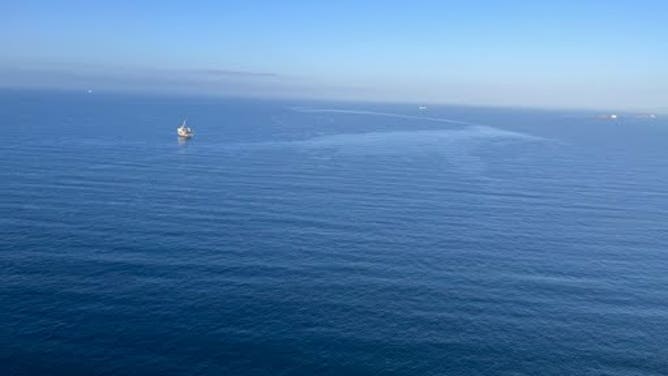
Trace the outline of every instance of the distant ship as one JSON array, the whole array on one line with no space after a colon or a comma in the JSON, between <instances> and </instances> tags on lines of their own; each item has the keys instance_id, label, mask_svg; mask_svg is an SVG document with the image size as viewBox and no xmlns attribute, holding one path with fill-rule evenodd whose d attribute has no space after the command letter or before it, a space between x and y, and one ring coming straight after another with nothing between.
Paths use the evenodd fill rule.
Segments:
<instances>
[{"instance_id":1,"label":"distant ship","mask_svg":"<svg viewBox=\"0 0 668 376\"><path fill-rule=\"evenodd\" d=\"M177 128L177 133L180 138L187 139L192 138L193 134L193 132L191 128L186 125L186 120L184 120L181 125Z\"/></svg>"},{"instance_id":2,"label":"distant ship","mask_svg":"<svg viewBox=\"0 0 668 376\"><path fill-rule=\"evenodd\" d=\"M614 113L610 114L606 114L598 115L597 118L604 120L616 120L620 119L620 116Z\"/></svg>"}]
</instances>

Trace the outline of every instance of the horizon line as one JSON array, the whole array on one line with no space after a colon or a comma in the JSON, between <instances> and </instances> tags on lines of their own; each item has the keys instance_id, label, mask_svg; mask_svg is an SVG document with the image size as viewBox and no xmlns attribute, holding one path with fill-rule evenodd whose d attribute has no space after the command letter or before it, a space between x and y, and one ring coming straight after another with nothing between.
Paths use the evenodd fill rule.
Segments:
<instances>
[{"instance_id":1,"label":"horizon line","mask_svg":"<svg viewBox=\"0 0 668 376\"><path fill-rule=\"evenodd\" d=\"M615 109L598 107L547 106L514 104L462 103L442 101L395 100L375 98L346 98L329 96L285 95L266 95L235 93L217 93L205 91L193 91L187 90L180 93L174 90L162 91L145 88L124 89L112 88L78 88L41 85L4 85L0 84L0 91L51 92L77 93L87 95L109 94L114 95L149 96L180 98L193 98L254 100L330 102L359 103L400 105L459 107L489 109L558 112L589 112L603 115L612 114L620 115L629 114L641 115L648 114L668 115L668 108L643 109L635 108L619 108Z\"/></svg>"}]
</instances>

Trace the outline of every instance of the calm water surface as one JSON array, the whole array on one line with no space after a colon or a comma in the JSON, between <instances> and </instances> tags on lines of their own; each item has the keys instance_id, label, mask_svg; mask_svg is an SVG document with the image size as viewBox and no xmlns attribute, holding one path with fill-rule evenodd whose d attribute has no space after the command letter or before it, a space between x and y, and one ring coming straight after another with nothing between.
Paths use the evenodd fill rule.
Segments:
<instances>
[{"instance_id":1,"label":"calm water surface","mask_svg":"<svg viewBox=\"0 0 668 376\"><path fill-rule=\"evenodd\" d=\"M412 105L288 102L8 91L0 93L0 114L4 125L0 152L0 373L6 375L668 375L668 123L664 118L603 121L590 114L434 106L423 112ZM178 142L174 129L185 116L197 134L190 142Z\"/></svg>"}]
</instances>

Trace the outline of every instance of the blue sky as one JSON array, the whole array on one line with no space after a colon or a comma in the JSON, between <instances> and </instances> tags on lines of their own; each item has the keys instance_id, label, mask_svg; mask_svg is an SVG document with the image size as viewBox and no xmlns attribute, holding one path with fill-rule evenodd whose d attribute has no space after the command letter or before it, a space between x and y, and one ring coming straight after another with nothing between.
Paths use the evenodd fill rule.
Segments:
<instances>
[{"instance_id":1,"label":"blue sky","mask_svg":"<svg viewBox=\"0 0 668 376\"><path fill-rule=\"evenodd\" d=\"M227 95L377 100L513 106L629 109L650 110L668 107L668 1L579 0L547 1L233 1L69 1L0 1L4 29L0 36L0 86L49 87L76 89L168 91Z\"/></svg>"}]
</instances>

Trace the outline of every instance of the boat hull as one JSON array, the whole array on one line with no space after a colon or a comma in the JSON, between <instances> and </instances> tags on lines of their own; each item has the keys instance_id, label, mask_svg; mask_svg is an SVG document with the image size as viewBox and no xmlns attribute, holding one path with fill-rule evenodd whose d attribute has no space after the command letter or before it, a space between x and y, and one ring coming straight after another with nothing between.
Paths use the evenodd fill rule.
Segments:
<instances>
[{"instance_id":1,"label":"boat hull","mask_svg":"<svg viewBox=\"0 0 668 376\"><path fill-rule=\"evenodd\" d=\"M192 130L188 129L190 128L185 128L179 127L181 128L177 128L177 135L181 138L192 138L193 134Z\"/></svg>"}]
</instances>

